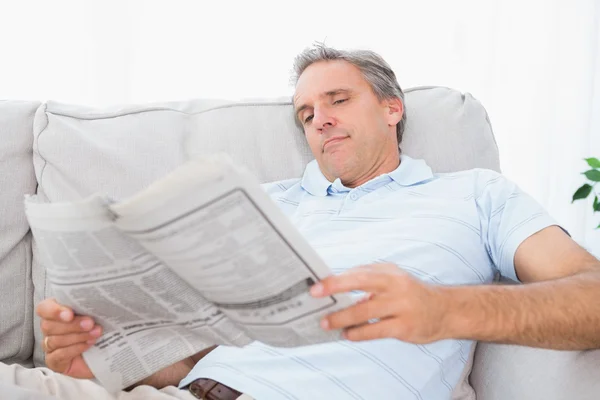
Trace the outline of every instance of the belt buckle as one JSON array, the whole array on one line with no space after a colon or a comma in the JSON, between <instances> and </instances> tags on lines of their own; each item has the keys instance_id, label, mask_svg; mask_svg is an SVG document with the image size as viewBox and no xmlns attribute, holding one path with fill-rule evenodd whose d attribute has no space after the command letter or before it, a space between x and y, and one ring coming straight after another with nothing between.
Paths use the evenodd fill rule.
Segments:
<instances>
[{"instance_id":1,"label":"belt buckle","mask_svg":"<svg viewBox=\"0 0 600 400\"><path fill-rule=\"evenodd\" d=\"M210 392L218 383L218 382L205 378L201 378L194 381L189 385L188 390L192 395L201 400L208 400L207 397Z\"/></svg>"}]
</instances>

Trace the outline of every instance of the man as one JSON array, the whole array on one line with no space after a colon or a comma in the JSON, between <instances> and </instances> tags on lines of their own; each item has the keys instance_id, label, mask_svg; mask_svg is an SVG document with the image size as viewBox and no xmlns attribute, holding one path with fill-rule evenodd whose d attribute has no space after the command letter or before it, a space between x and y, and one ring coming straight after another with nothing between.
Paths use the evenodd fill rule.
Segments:
<instances>
[{"instance_id":1,"label":"man","mask_svg":"<svg viewBox=\"0 0 600 400\"><path fill-rule=\"evenodd\" d=\"M399 148L405 123L404 96L389 65L373 52L345 52L320 46L303 52L296 60L297 80L293 103L316 161L309 163L302 178L265 186L266 190L336 274L311 288L314 297L355 290L369 293L357 304L323 319L323 329L345 328L346 341L291 349L277 349L256 342L244 348L214 347L180 362L141 382L158 388L177 384L193 393L211 391L207 398L232 399L244 393L258 399L450 399L475 340L489 341L559 349L592 349L600 346L600 263L565 234L537 203L500 175L483 169L450 174L433 174L425 163L400 154ZM49 299L39 305L47 364L53 370L75 378L93 378L81 355L102 333L89 316L74 316L72 311ZM527 285L509 286L489 285L497 272ZM170 394L184 399L189 393L182 390Z\"/></svg>"}]
</instances>

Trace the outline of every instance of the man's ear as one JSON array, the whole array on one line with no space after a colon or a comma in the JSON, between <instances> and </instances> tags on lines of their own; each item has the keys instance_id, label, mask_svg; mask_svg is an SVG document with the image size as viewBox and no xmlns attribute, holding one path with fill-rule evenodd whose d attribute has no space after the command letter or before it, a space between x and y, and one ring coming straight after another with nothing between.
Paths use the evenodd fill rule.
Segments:
<instances>
[{"instance_id":1,"label":"man's ear","mask_svg":"<svg viewBox=\"0 0 600 400\"><path fill-rule=\"evenodd\" d=\"M394 126L398 124L401 120L404 113L404 107L401 99L397 98L386 99L387 116L386 114L388 125L390 126Z\"/></svg>"}]
</instances>

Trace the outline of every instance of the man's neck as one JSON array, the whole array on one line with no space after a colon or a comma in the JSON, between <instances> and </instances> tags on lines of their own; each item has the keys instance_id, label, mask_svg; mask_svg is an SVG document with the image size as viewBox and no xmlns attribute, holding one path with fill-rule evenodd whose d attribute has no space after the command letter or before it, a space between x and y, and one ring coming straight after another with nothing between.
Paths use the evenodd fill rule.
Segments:
<instances>
[{"instance_id":1,"label":"man's neck","mask_svg":"<svg viewBox=\"0 0 600 400\"><path fill-rule=\"evenodd\" d=\"M398 168L400 164L400 157L399 152L396 156L392 157L387 157L382 160L384 162L376 163L363 174L353 179L346 181L340 177L340 179L343 185L349 188L355 188L362 185L367 182L380 176L391 172Z\"/></svg>"}]
</instances>

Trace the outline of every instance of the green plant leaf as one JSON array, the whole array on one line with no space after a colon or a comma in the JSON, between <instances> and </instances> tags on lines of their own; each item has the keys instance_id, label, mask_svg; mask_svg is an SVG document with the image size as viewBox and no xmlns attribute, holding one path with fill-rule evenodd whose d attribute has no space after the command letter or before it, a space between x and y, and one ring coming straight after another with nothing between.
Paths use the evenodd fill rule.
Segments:
<instances>
[{"instance_id":1,"label":"green plant leaf","mask_svg":"<svg viewBox=\"0 0 600 400\"><path fill-rule=\"evenodd\" d=\"M588 180L595 182L600 182L600 170L596 170L592 169L593 170L586 171L584 174Z\"/></svg>"},{"instance_id":2,"label":"green plant leaf","mask_svg":"<svg viewBox=\"0 0 600 400\"><path fill-rule=\"evenodd\" d=\"M588 184L585 184L582 186L574 193L572 202L573 202L580 199L584 199L588 197L592 190L592 186Z\"/></svg>"},{"instance_id":3,"label":"green plant leaf","mask_svg":"<svg viewBox=\"0 0 600 400\"><path fill-rule=\"evenodd\" d=\"M594 212L596 212L600 211L600 203L598 197L599 196L595 196L594 200L593 205Z\"/></svg>"},{"instance_id":4,"label":"green plant leaf","mask_svg":"<svg viewBox=\"0 0 600 400\"><path fill-rule=\"evenodd\" d=\"M600 160L596 158L587 158L585 160L591 168L595 168L596 169L600 168Z\"/></svg>"}]
</instances>

